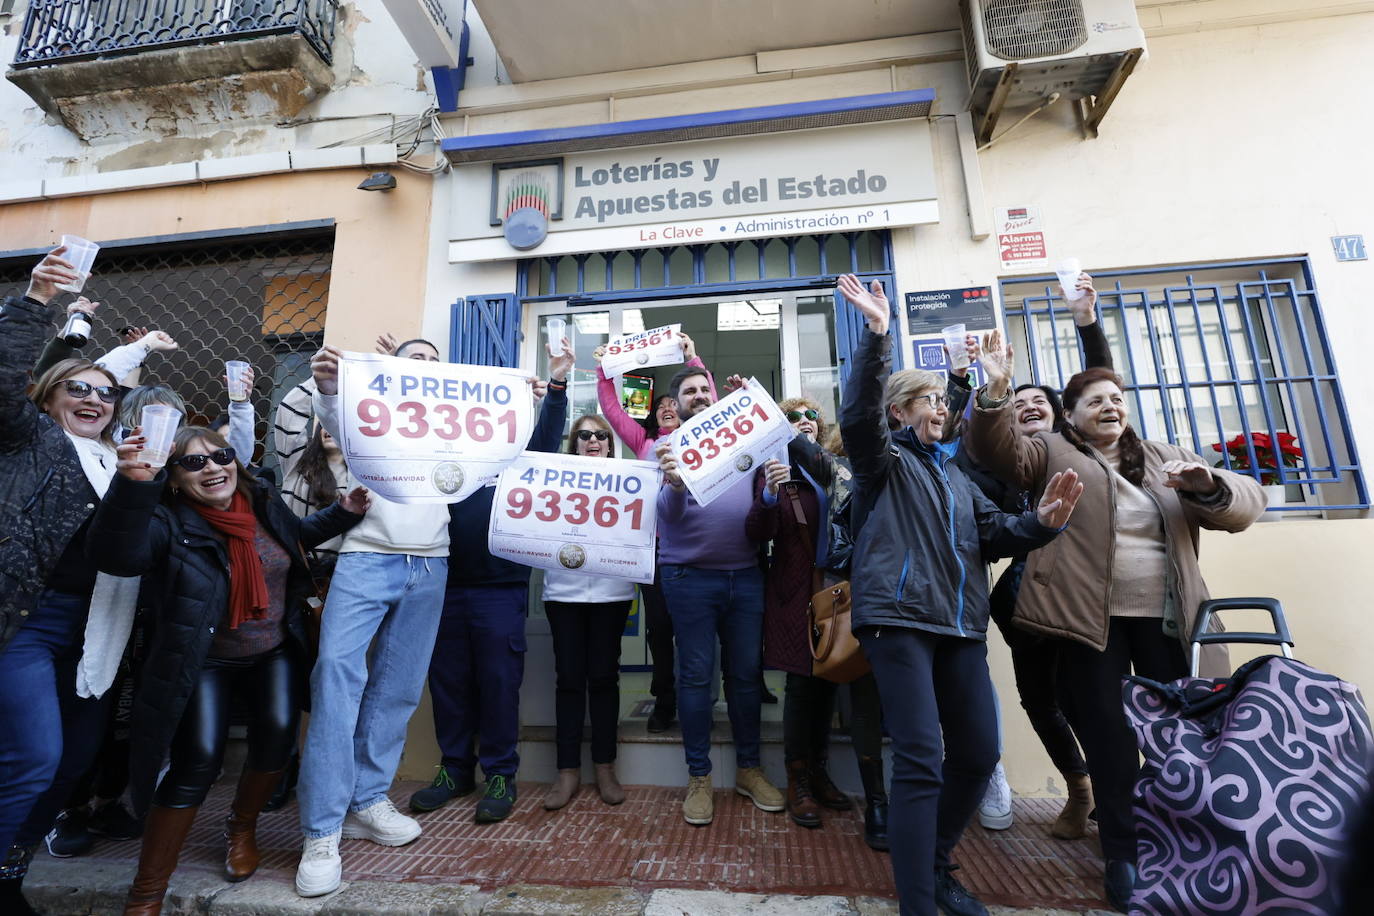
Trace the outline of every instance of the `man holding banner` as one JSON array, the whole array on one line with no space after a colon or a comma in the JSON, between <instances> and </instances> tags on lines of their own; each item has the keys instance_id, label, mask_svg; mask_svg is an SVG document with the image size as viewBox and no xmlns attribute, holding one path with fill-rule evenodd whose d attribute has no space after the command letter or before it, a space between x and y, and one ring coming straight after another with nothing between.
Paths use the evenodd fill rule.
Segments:
<instances>
[{"instance_id":1,"label":"man holding banner","mask_svg":"<svg viewBox=\"0 0 1374 916\"><path fill-rule=\"evenodd\" d=\"M779 812L784 809L784 795L766 779L760 764L760 726L763 602L763 578L756 545L745 535L745 520L753 501L752 478L765 459L790 438L792 431L768 395L755 382L716 404L703 370L689 367L677 374L669 385L683 423L655 449L665 481L658 498L660 559L663 587L677 642L679 712L690 779L682 813L688 824L709 825L714 813L709 752L712 717L711 683L717 637L729 679L728 708L736 750L736 790L764 811ZM730 471L724 478L718 471L718 460ZM702 500L688 493L689 481Z\"/></svg>"}]
</instances>

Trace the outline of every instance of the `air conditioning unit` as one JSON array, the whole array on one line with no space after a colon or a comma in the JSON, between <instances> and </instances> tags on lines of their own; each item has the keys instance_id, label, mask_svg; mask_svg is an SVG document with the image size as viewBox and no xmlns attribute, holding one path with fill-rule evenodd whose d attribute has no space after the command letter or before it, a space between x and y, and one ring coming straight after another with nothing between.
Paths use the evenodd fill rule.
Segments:
<instances>
[{"instance_id":1,"label":"air conditioning unit","mask_svg":"<svg viewBox=\"0 0 1374 916\"><path fill-rule=\"evenodd\" d=\"M1144 35L1137 17L1134 0L961 0L963 33L971 93L971 107L975 112L1035 105L1057 91L1063 98L1078 99L1102 95L1125 56L1142 57L1145 49Z\"/></svg>"}]
</instances>

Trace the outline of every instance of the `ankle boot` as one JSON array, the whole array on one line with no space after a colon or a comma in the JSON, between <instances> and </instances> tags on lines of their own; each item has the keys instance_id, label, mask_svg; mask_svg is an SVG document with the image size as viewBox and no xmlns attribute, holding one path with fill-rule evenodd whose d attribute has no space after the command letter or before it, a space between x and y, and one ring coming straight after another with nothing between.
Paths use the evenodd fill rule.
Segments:
<instances>
[{"instance_id":1,"label":"ankle boot","mask_svg":"<svg viewBox=\"0 0 1374 916\"><path fill-rule=\"evenodd\" d=\"M556 810L565 806L577 792L580 785L580 770L575 768L559 769L557 780L551 786L543 800L543 807L547 810Z\"/></svg>"},{"instance_id":2,"label":"ankle boot","mask_svg":"<svg viewBox=\"0 0 1374 916\"><path fill-rule=\"evenodd\" d=\"M834 810L850 810L853 806L853 801L833 783L827 772L827 760L823 755L812 759L809 763L810 788L816 801L825 807Z\"/></svg>"},{"instance_id":3,"label":"ankle boot","mask_svg":"<svg viewBox=\"0 0 1374 916\"><path fill-rule=\"evenodd\" d=\"M880 851L887 851L889 847L887 832L888 826L888 800L885 785L882 758L858 757L858 767L864 789L866 802L864 840L870 848Z\"/></svg>"},{"instance_id":4,"label":"ankle boot","mask_svg":"<svg viewBox=\"0 0 1374 916\"><path fill-rule=\"evenodd\" d=\"M614 763L595 764L596 783L601 800L608 805L618 805L625 801L626 795L616 776Z\"/></svg>"},{"instance_id":5,"label":"ankle boot","mask_svg":"<svg viewBox=\"0 0 1374 916\"><path fill-rule=\"evenodd\" d=\"M149 810L146 820L137 872L129 892L123 916L157 916L161 913L163 900L186 837L198 811L198 807L172 808L155 805Z\"/></svg>"},{"instance_id":6,"label":"ankle boot","mask_svg":"<svg viewBox=\"0 0 1374 916\"><path fill-rule=\"evenodd\" d=\"M233 882L245 880L255 872L259 864L260 856L256 841L256 826L259 814L281 782L282 771L270 772L253 771L246 768L241 773L235 798L225 825L226 853L224 874L227 880Z\"/></svg>"},{"instance_id":7,"label":"ankle boot","mask_svg":"<svg viewBox=\"0 0 1374 916\"><path fill-rule=\"evenodd\" d=\"M814 828L821 826L821 816L820 809L811 793L808 761L803 760L788 761L786 765L788 779L785 804L786 810L794 822L803 827Z\"/></svg>"},{"instance_id":8,"label":"ankle boot","mask_svg":"<svg viewBox=\"0 0 1374 916\"><path fill-rule=\"evenodd\" d=\"M30 906L22 894L22 884L36 847L27 847L14 844L6 851L0 862L0 911L10 916L37 916L37 911Z\"/></svg>"},{"instance_id":9,"label":"ankle boot","mask_svg":"<svg viewBox=\"0 0 1374 916\"><path fill-rule=\"evenodd\" d=\"M1079 839L1086 835L1089 812L1093 809L1093 798L1089 775L1080 773L1065 774L1068 798L1064 807L1049 831L1054 838L1065 840Z\"/></svg>"}]
</instances>

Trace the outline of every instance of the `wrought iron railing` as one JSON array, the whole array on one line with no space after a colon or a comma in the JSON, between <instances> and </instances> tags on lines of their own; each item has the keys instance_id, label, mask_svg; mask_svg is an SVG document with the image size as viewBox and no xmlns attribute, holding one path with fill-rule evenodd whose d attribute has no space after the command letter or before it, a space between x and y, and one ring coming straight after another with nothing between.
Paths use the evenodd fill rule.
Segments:
<instances>
[{"instance_id":1,"label":"wrought iron railing","mask_svg":"<svg viewBox=\"0 0 1374 916\"><path fill-rule=\"evenodd\" d=\"M22 68L124 55L147 50L291 33L301 33L325 63L332 63L332 49L338 0L31 0L13 67Z\"/></svg>"}]
</instances>

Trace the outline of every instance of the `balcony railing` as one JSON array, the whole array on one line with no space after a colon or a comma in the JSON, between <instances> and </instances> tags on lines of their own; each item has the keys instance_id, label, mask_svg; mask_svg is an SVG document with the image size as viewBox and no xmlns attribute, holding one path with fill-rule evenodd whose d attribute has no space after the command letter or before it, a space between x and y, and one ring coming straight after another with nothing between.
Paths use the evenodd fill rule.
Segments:
<instances>
[{"instance_id":1,"label":"balcony railing","mask_svg":"<svg viewBox=\"0 0 1374 916\"><path fill-rule=\"evenodd\" d=\"M332 49L338 0L33 0L26 15L21 40L13 67L22 68L111 57L148 50L293 33L301 34L325 63L332 63Z\"/></svg>"}]
</instances>

